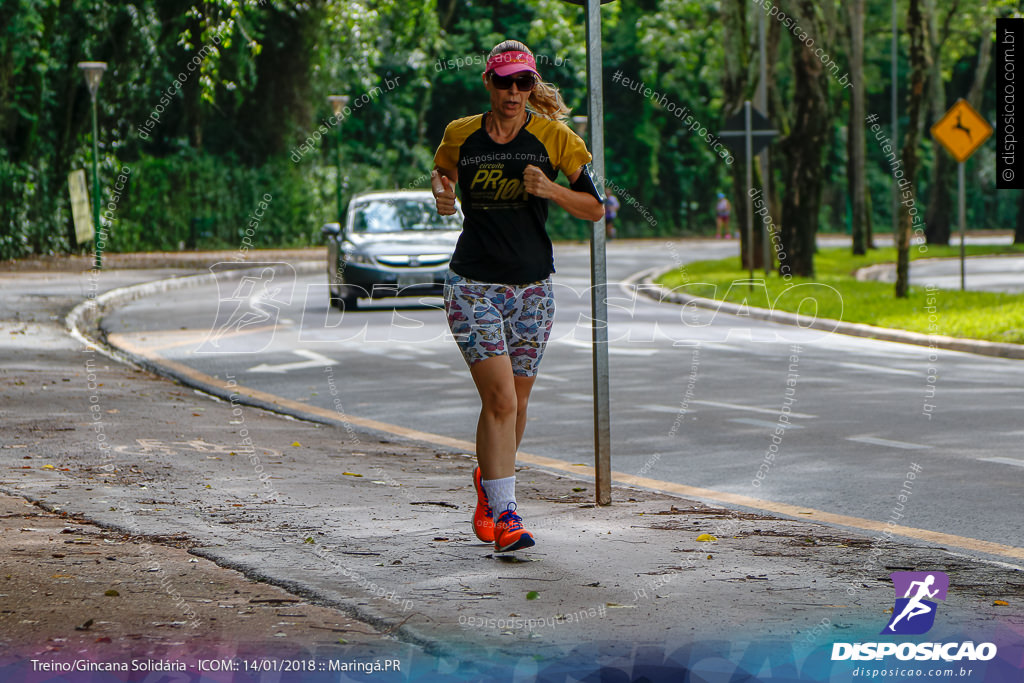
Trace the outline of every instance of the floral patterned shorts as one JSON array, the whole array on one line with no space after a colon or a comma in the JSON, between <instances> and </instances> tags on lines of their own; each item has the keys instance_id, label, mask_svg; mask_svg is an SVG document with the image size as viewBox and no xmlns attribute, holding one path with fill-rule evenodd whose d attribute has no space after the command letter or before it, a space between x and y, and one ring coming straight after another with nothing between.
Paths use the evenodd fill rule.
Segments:
<instances>
[{"instance_id":1,"label":"floral patterned shorts","mask_svg":"<svg viewBox=\"0 0 1024 683\"><path fill-rule=\"evenodd\" d=\"M536 375L552 326L554 314L554 298L551 278L525 285L509 285L483 282L463 277L448 269L444 290L444 301L449 327L468 365L496 356L509 355L514 375L528 377Z\"/></svg>"}]
</instances>

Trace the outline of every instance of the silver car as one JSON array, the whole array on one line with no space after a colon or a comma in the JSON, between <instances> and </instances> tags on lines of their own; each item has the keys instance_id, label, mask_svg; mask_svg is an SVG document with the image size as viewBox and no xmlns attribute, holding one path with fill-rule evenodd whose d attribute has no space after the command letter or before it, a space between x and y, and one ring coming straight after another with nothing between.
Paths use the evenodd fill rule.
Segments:
<instances>
[{"instance_id":1,"label":"silver car","mask_svg":"<svg viewBox=\"0 0 1024 683\"><path fill-rule=\"evenodd\" d=\"M434 196L427 190L370 192L358 195L349 202L344 229L337 223L324 224L322 231L328 246L327 271L331 306L349 310L356 308L358 298L413 296L442 293L445 274L462 227L462 214L459 206L455 215L441 216L436 212Z\"/></svg>"}]
</instances>

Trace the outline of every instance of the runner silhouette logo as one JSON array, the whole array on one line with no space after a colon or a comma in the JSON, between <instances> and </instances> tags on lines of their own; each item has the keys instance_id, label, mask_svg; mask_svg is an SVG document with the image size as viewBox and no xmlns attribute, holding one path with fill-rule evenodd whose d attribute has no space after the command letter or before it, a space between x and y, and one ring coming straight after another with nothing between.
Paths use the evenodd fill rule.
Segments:
<instances>
[{"instance_id":1,"label":"runner silhouette logo","mask_svg":"<svg viewBox=\"0 0 1024 683\"><path fill-rule=\"evenodd\" d=\"M945 600L949 584L949 578L944 572L934 572L894 572L889 575L893 582L896 596L892 617L881 634L919 635L928 632L933 626L938 605L933 600Z\"/></svg>"}]
</instances>

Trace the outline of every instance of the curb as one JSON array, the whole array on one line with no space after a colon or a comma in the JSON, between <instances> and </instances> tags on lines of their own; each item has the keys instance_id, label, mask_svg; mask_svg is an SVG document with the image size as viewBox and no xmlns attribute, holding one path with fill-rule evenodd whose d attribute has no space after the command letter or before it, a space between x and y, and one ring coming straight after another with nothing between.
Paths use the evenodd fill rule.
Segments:
<instances>
[{"instance_id":1,"label":"curb","mask_svg":"<svg viewBox=\"0 0 1024 683\"><path fill-rule=\"evenodd\" d=\"M694 296L668 289L654 280L675 268L650 268L632 275L623 282L623 287L631 287L645 296L660 303L666 301L682 305L691 305L716 312L795 326L805 329L813 329L866 338L990 356L1008 359L1024 359L1024 345L992 342L913 332L873 326L861 323L852 323L742 305Z\"/></svg>"},{"instance_id":2,"label":"curb","mask_svg":"<svg viewBox=\"0 0 1024 683\"><path fill-rule=\"evenodd\" d=\"M112 289L102 294L88 296L86 300L74 306L65 318L65 327L70 335L88 348L101 353L115 360L150 369L147 363L129 353L108 345L100 338L98 326L100 319L118 307L136 300L154 295L216 282L234 280L267 266L263 264L226 269L221 272L204 273L174 277ZM323 267L319 262L306 261L292 266L297 274L315 273Z\"/></svg>"},{"instance_id":3,"label":"curb","mask_svg":"<svg viewBox=\"0 0 1024 683\"><path fill-rule=\"evenodd\" d=\"M857 269L854 273L855 280L864 281L895 282L895 273L896 263L880 263ZM992 259L1009 258L1024 259L1024 254L1014 253L1004 254L980 254L967 257L969 259ZM950 257L938 257L923 259L915 259L910 263L919 264L951 262L959 262L960 258L956 256Z\"/></svg>"},{"instance_id":4,"label":"curb","mask_svg":"<svg viewBox=\"0 0 1024 683\"><path fill-rule=\"evenodd\" d=\"M142 298L172 291L239 279L245 275L264 269L265 265L234 268L220 272L175 277L116 288L77 304L65 317L66 329L72 337L86 346L118 362L139 368L197 390L220 400L229 401L231 394L220 387L201 382L108 343L98 327L101 318L119 306ZM258 567L228 560L215 548L194 548L189 553L211 560L219 566L239 572L251 580L264 581L317 604L332 607L393 636L400 636L403 641L421 647L429 653L445 653L450 651L449 643L428 636L415 627L406 625L404 620L392 619L359 603L358 599L348 601L326 598L307 583L269 577ZM239 394L234 400L238 403L258 408L288 418L339 427L340 422L300 411L283 409L280 405ZM306 261L291 265L297 274L319 273L323 268L323 263ZM393 435L366 427L360 427L365 434L392 437ZM103 526L120 530L117 525L102 524Z\"/></svg>"}]
</instances>

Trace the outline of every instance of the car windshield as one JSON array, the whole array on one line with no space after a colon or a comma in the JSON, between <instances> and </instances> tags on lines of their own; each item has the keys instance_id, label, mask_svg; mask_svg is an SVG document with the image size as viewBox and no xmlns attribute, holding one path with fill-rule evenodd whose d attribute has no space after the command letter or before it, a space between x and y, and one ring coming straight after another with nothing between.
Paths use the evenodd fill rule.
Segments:
<instances>
[{"instance_id":1,"label":"car windshield","mask_svg":"<svg viewBox=\"0 0 1024 683\"><path fill-rule=\"evenodd\" d=\"M356 206L354 214L353 231L359 233L392 233L404 231L440 231L461 229L461 220L458 214L450 216L442 216L438 214L434 205L424 200L412 199L369 200Z\"/></svg>"}]
</instances>

